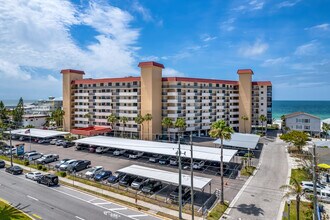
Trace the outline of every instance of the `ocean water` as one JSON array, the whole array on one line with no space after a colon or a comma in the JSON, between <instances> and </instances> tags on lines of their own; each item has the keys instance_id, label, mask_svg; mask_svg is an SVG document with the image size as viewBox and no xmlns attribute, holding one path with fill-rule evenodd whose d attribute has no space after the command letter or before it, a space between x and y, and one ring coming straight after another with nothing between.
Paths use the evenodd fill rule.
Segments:
<instances>
[{"instance_id":1,"label":"ocean water","mask_svg":"<svg viewBox=\"0 0 330 220\"><path fill-rule=\"evenodd\" d=\"M0 96L0 100L4 102L3 103L7 106L16 106L18 103L19 99L15 100L17 99L1 99L1 98ZM28 105L33 103L37 101L38 100L33 100L29 99L31 100L26 99L28 100L23 99L24 105Z\"/></svg>"},{"instance_id":2,"label":"ocean water","mask_svg":"<svg viewBox=\"0 0 330 220\"><path fill-rule=\"evenodd\" d=\"M330 118L330 101L285 101L273 100L273 118L278 119L280 119L282 115L300 111L308 113L316 116L322 119L325 119Z\"/></svg>"}]
</instances>

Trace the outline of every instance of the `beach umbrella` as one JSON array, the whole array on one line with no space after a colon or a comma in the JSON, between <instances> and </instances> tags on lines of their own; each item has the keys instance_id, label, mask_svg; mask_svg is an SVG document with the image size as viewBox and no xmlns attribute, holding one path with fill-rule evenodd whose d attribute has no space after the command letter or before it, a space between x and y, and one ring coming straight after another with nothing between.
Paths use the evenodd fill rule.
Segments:
<instances>
[{"instance_id":1,"label":"beach umbrella","mask_svg":"<svg viewBox=\"0 0 330 220\"><path fill-rule=\"evenodd\" d=\"M330 169L330 165L323 163L322 164L318 164L318 168L319 167L323 169Z\"/></svg>"}]
</instances>

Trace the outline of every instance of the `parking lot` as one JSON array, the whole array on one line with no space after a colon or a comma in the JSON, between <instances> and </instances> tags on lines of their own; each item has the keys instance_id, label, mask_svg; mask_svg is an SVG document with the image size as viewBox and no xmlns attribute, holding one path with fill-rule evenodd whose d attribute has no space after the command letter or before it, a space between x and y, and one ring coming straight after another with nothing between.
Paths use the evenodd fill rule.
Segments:
<instances>
[{"instance_id":1,"label":"parking lot","mask_svg":"<svg viewBox=\"0 0 330 220\"><path fill-rule=\"evenodd\" d=\"M173 166L169 164L161 165L158 163L152 163L148 161L150 157L145 155L138 159L129 159L123 156L114 156L112 150L102 154L91 153L86 150L77 151L74 147L64 148L61 146L46 144L31 143L31 149L46 154L52 153L60 155L60 160L70 158L68 159L90 160L92 166L103 166L105 170L110 170L114 172L120 169L134 164L174 172L178 172L177 166ZM194 170L195 175L212 179L211 185L206 187L203 192L196 191L195 201L197 206L205 203L214 194L215 190L220 188L219 163L206 162L204 167L200 170ZM246 179L245 177L239 177L239 163L229 163L225 173L225 200L231 201L239 191ZM174 190L176 186L167 184L165 183L163 188L159 191L149 197L159 196L162 198L168 199L168 195ZM190 174L190 160L183 159L182 168L183 166L183 174ZM30 142L25 142L26 149L29 149ZM13 141L14 145L23 142L17 141ZM87 171L85 170L78 173L84 174ZM237 158L233 161L237 162ZM51 165L55 165L55 163L51 163Z\"/></svg>"}]
</instances>

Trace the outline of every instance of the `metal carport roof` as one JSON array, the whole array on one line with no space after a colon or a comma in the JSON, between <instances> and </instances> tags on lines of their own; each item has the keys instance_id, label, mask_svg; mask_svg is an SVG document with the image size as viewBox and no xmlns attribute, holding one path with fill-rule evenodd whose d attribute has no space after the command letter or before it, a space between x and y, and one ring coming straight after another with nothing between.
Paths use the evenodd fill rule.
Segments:
<instances>
[{"instance_id":1,"label":"metal carport roof","mask_svg":"<svg viewBox=\"0 0 330 220\"><path fill-rule=\"evenodd\" d=\"M178 144L173 143L155 142L153 141L137 140L120 138L103 136L94 136L76 140L73 142L84 144L91 145L108 147L121 149L138 151L156 154L161 154L165 155L176 156L178 148ZM193 146L193 155L194 159L206 160L213 161L220 161L220 148L209 147ZM234 156L238 150L224 149L223 161L229 163ZM190 145L181 145L181 151L182 157L190 158Z\"/></svg>"},{"instance_id":2,"label":"metal carport roof","mask_svg":"<svg viewBox=\"0 0 330 220\"><path fill-rule=\"evenodd\" d=\"M12 130L11 133L13 135L29 136L39 138L49 138L69 134L69 132L64 132L51 130L47 130L31 128L27 128L27 129L22 129ZM29 130L30 130L30 133L26 133L28 129ZM8 134L9 134L9 131L4 132Z\"/></svg>"},{"instance_id":3,"label":"metal carport roof","mask_svg":"<svg viewBox=\"0 0 330 220\"><path fill-rule=\"evenodd\" d=\"M179 184L179 177L178 173L157 169L142 166L136 165L132 165L118 170L118 172L121 172L129 174L143 177L153 179L172 184L177 185ZM212 181L212 180L213 179L196 176L193 177L194 183L194 189L201 190ZM190 175L182 174L182 185L185 186L190 187L191 185L191 177Z\"/></svg>"},{"instance_id":4,"label":"metal carport roof","mask_svg":"<svg viewBox=\"0 0 330 220\"><path fill-rule=\"evenodd\" d=\"M229 140L223 140L223 144L226 146L228 146L240 148L255 149L259 141L260 137L259 135L251 134L235 133L231 135L231 139ZM218 139L212 143L218 144L221 144L221 140L219 139Z\"/></svg>"}]
</instances>

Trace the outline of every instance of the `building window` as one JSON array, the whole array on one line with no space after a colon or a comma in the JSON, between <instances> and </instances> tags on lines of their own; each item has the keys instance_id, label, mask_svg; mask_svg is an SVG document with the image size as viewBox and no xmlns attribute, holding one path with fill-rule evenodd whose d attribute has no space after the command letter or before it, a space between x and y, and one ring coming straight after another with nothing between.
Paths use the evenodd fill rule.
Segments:
<instances>
[{"instance_id":1,"label":"building window","mask_svg":"<svg viewBox=\"0 0 330 220\"><path fill-rule=\"evenodd\" d=\"M305 131L306 130L310 130L310 126L304 126Z\"/></svg>"}]
</instances>

